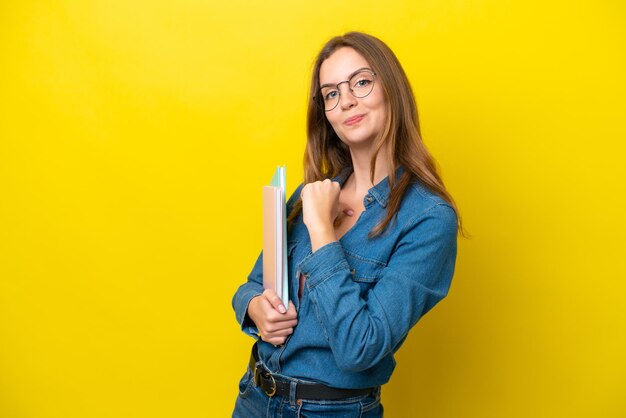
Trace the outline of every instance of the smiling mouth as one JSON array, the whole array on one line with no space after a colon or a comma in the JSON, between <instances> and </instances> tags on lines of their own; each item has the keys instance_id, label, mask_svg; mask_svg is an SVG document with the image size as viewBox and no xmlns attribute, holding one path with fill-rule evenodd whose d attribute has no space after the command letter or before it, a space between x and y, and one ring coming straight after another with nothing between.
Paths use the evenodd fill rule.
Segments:
<instances>
[{"instance_id":1,"label":"smiling mouth","mask_svg":"<svg viewBox=\"0 0 626 418\"><path fill-rule=\"evenodd\" d=\"M366 115L357 115L348 119L343 123L348 126L356 124L361 121L364 117Z\"/></svg>"}]
</instances>

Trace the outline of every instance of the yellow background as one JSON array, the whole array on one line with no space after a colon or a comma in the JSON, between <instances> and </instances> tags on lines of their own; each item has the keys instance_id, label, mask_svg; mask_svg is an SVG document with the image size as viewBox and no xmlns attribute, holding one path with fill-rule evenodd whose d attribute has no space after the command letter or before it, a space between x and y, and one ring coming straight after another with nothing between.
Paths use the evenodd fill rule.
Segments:
<instances>
[{"instance_id":1,"label":"yellow background","mask_svg":"<svg viewBox=\"0 0 626 418\"><path fill-rule=\"evenodd\" d=\"M0 418L229 417L252 340L239 332L230 303L233 292L245 279L261 247L260 190L278 163L287 164L289 191L301 181L306 94L313 58L327 38L351 29L368 31L388 42L403 64L416 92L425 141L438 160L449 189L456 198L472 240L460 239L457 271L449 297L419 323L397 356L398 366L382 397L388 417L626 417L625 146L626 7L619 1L446 1L250 2L93 0L89 1L1 1L0 10Z\"/></svg>"}]
</instances>

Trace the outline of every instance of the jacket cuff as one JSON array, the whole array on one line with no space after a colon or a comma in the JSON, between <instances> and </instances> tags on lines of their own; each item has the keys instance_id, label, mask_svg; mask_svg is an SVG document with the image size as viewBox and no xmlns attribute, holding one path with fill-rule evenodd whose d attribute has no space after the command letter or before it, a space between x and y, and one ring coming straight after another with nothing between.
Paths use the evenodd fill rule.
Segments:
<instances>
[{"instance_id":1,"label":"jacket cuff","mask_svg":"<svg viewBox=\"0 0 626 418\"><path fill-rule=\"evenodd\" d=\"M255 297L262 295L262 288L260 289L247 289L239 294L235 303L236 318L239 324L241 324L241 330L246 334L258 340L258 329L247 313L250 301Z\"/></svg>"},{"instance_id":2,"label":"jacket cuff","mask_svg":"<svg viewBox=\"0 0 626 418\"><path fill-rule=\"evenodd\" d=\"M333 274L342 269L350 270L349 264L347 263L343 249L339 241L334 241L323 246L316 251L309 255L299 264L298 268L306 279L306 286L311 289L318 285L333 275Z\"/></svg>"}]
</instances>

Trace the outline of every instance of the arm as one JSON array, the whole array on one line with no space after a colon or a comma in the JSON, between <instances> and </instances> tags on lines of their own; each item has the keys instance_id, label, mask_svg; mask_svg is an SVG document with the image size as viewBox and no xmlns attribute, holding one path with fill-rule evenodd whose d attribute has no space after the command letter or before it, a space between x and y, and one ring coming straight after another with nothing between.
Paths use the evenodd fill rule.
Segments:
<instances>
[{"instance_id":1,"label":"arm","mask_svg":"<svg viewBox=\"0 0 626 418\"><path fill-rule=\"evenodd\" d=\"M305 283L314 306L314 310L324 330L338 365L344 370L357 371L368 369L399 348L413 325L440 300L447 294L454 269L456 253L457 218L452 208L444 204L437 204L403 226L404 230L394 252L376 285L370 291L366 300L360 297L358 284L352 280L351 273L340 243L336 241L328 243L313 253L300 264L300 270L308 277Z\"/></svg>"},{"instance_id":2,"label":"arm","mask_svg":"<svg viewBox=\"0 0 626 418\"><path fill-rule=\"evenodd\" d=\"M236 317L237 321L241 326L243 332L257 339L259 331L255 324L247 314L248 307L252 299L263 294L262 273L262 252L258 258L251 272L248 277L247 282L240 286L235 293L232 300L232 304Z\"/></svg>"},{"instance_id":3,"label":"arm","mask_svg":"<svg viewBox=\"0 0 626 418\"><path fill-rule=\"evenodd\" d=\"M294 305L290 302L287 310L273 289L263 289L262 280L262 255L260 255L246 283L240 286L233 297L232 304L235 311L237 320L241 325L242 331L256 339L260 338L264 341L276 345L280 345L284 343L288 335L292 334L297 322L297 315Z\"/></svg>"}]
</instances>

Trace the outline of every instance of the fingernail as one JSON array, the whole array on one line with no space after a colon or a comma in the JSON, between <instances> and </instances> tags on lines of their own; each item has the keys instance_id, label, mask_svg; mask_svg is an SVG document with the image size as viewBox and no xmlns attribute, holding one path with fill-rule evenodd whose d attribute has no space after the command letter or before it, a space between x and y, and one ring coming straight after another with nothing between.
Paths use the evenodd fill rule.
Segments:
<instances>
[{"instance_id":1,"label":"fingernail","mask_svg":"<svg viewBox=\"0 0 626 418\"><path fill-rule=\"evenodd\" d=\"M284 305L282 304L280 305L279 305L278 309L280 313L286 313L287 311Z\"/></svg>"},{"instance_id":2,"label":"fingernail","mask_svg":"<svg viewBox=\"0 0 626 418\"><path fill-rule=\"evenodd\" d=\"M352 216L354 213L354 211L352 210L347 210L346 213L348 216Z\"/></svg>"}]
</instances>

